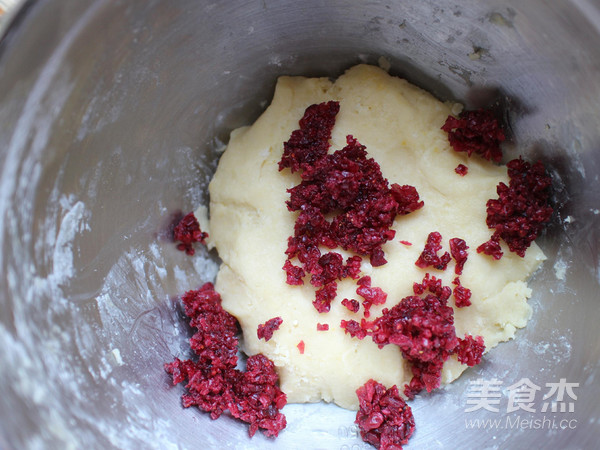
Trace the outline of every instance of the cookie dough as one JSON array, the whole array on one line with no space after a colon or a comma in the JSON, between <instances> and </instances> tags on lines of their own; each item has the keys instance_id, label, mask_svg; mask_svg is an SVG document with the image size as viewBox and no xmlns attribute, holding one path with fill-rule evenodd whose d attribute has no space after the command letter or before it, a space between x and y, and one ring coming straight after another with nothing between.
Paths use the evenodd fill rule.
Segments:
<instances>
[{"instance_id":1,"label":"cookie dough","mask_svg":"<svg viewBox=\"0 0 600 450\"><path fill-rule=\"evenodd\" d=\"M476 247L490 239L491 232L486 225L486 201L496 197L496 186L501 181L508 182L506 169L475 156L470 158L451 149L445 132L440 129L449 114L460 110L460 105L440 102L428 93L374 66L360 65L352 68L334 82L326 78L280 77L272 103L253 125L234 130L210 186L210 246L216 247L223 262L216 281L216 289L222 296L224 308L238 319L243 329L243 346L247 354L263 353L274 362L280 375L281 387L290 402L334 402L345 408L358 409L356 389L372 378L387 386L398 385L399 389L413 377L397 346L389 345L380 349L368 338L361 340L349 337L340 326L341 320L360 320L363 312L353 313L340 304L343 298L357 298L355 281L347 279L338 283L338 293L329 313L321 314L312 305L316 290L307 282L302 286L288 286L282 267L286 259L287 239L293 232L296 215L287 211L288 189L299 183L299 174L277 170L284 146L308 105L334 100L341 105L331 139L331 151L343 148L350 133L367 147L368 154L380 164L383 175L392 183L415 185L425 206L407 216L397 216L393 227L397 236L383 246L388 264L374 268L363 258L362 273L372 277L372 284L388 293L387 304L371 307L371 317L378 317L383 306L389 308L412 293L413 283L421 281L427 271L450 286L455 276L453 261L445 271L418 268L415 264L431 231L438 231L443 237L444 251L449 251L449 238L463 238L469 247L469 256L459 280L472 291L471 306L456 309L452 296L448 303L454 307L456 333L459 338L466 333L484 338L487 351L500 342L513 338L517 329L525 326L531 313L527 300L531 292L525 281L546 257L534 242L524 258L511 253L503 243L504 256L498 261L476 252ZM269 341L257 339L257 326L275 317L281 317L284 322ZM442 383L452 382L466 367L452 357L445 363ZM462 177L453 170L460 164L468 165L468 174ZM317 324L329 324L328 331L317 331Z\"/></svg>"}]
</instances>

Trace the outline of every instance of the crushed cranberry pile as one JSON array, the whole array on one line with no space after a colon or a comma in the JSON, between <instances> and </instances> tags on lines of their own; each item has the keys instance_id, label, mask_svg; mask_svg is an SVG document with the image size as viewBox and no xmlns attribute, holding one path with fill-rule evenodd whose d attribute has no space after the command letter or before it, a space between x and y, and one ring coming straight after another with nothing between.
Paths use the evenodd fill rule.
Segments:
<instances>
[{"instance_id":1,"label":"crushed cranberry pile","mask_svg":"<svg viewBox=\"0 0 600 450\"><path fill-rule=\"evenodd\" d=\"M502 153L500 145L505 139L505 135L493 113L488 110L479 110L471 111L462 111L457 118L449 115L442 129L448 133L448 140L455 151L466 152L470 157L474 152L486 159L496 162L500 162L502 158ZM467 172L462 167L456 173Z\"/></svg>"},{"instance_id":2,"label":"crushed cranberry pile","mask_svg":"<svg viewBox=\"0 0 600 450\"><path fill-rule=\"evenodd\" d=\"M193 212L190 212L181 219L174 228L173 236L175 241L181 242L177 246L177 250L185 251L188 255L192 256L195 254L195 250L192 245L196 242L204 244L208 237L208 233L202 231L198 221Z\"/></svg>"},{"instance_id":3,"label":"crushed cranberry pile","mask_svg":"<svg viewBox=\"0 0 600 450\"><path fill-rule=\"evenodd\" d=\"M286 403L286 395L278 388L278 377L273 362L260 353L247 358L245 371L236 370L237 361L238 341L236 337L238 326L236 319L222 308L220 295L215 291L212 283L207 283L198 290L187 292L182 298L186 314L190 319L190 325L198 329L190 340L190 347L196 355L196 361L176 359L172 362L165 365L165 370L173 377L173 385L186 381L187 392L182 397L184 407L196 406L209 413L214 420L227 411L232 416L250 424L249 435L253 436L259 428L268 436L276 436L286 425L285 416L279 411Z\"/></svg>"},{"instance_id":4,"label":"crushed cranberry pile","mask_svg":"<svg viewBox=\"0 0 600 450\"><path fill-rule=\"evenodd\" d=\"M395 385L388 389L383 385L371 379L364 385L357 390L357 394L359 402L359 410L356 417L356 422L363 440L378 448L385 449L401 449L412 435L415 428L414 418L411 409L400 395Z\"/></svg>"},{"instance_id":5,"label":"crushed cranberry pile","mask_svg":"<svg viewBox=\"0 0 600 450\"><path fill-rule=\"evenodd\" d=\"M437 254L442 248L441 244L442 238L439 232L431 232L428 237L423 251L415 264L421 268L427 268L429 265L438 270L446 270L447 264L451 261L451 257L450 253L446 252L441 256Z\"/></svg>"},{"instance_id":6,"label":"crushed cranberry pile","mask_svg":"<svg viewBox=\"0 0 600 450\"><path fill-rule=\"evenodd\" d=\"M391 343L398 346L404 358L411 363L413 377L409 384L404 387L404 394L411 399L424 388L429 392L439 387L441 380L441 373L444 362L453 354L457 355L459 361L471 366L479 363L485 349L482 338L467 335L464 339L456 337L454 325L454 311L447 303L452 293L452 289L443 285L440 279L426 274L421 283L415 283L413 287L414 295L403 298L400 302L390 309L384 308L381 315L372 321L362 319L360 323L354 320L342 320L341 327L354 338L362 339L369 335L380 348Z\"/></svg>"},{"instance_id":7,"label":"crushed cranberry pile","mask_svg":"<svg viewBox=\"0 0 600 450\"><path fill-rule=\"evenodd\" d=\"M520 158L507 162L509 185L501 182L497 187L498 199L490 199L487 203L487 217L486 222L489 228L495 230L490 239L478 247L477 251L491 256L495 259L500 259L503 254L500 243L500 239L504 240L511 251L522 257L530 245L538 236L553 213L553 209L550 205L551 187L551 179L540 160L532 165ZM462 111L458 117L449 116L441 129L448 133L449 143L455 151L466 152L470 156L475 153L488 160L499 162L503 159L500 144L505 140L505 134L491 111L481 109L473 111ZM468 168L461 164L454 170L462 176L467 174Z\"/></svg>"},{"instance_id":8,"label":"crushed cranberry pile","mask_svg":"<svg viewBox=\"0 0 600 450\"><path fill-rule=\"evenodd\" d=\"M552 216L553 209L550 205L550 196L551 180L542 163L538 161L533 165L520 158L507 162L509 181L508 187L505 183L500 183L497 187L498 198L487 200L487 217L486 222L489 228L494 229L491 239L477 248L477 251L490 255L499 260L503 254L498 241L503 238L511 251L522 257L524 256L527 249L538 236Z\"/></svg>"},{"instance_id":9,"label":"crushed cranberry pile","mask_svg":"<svg viewBox=\"0 0 600 450\"><path fill-rule=\"evenodd\" d=\"M305 275L310 273L310 283L318 288L314 305L319 312L328 312L337 290L337 281L349 277L356 280L360 271L361 257L368 256L373 266L380 266L386 262L381 246L394 237L395 233L391 228L396 216L407 214L422 207L423 203L414 187L394 184L390 187L376 162L367 156L366 148L351 136L346 136L347 145L342 149L328 154L331 133L339 107L339 102L331 101L308 107L299 123L300 128L294 131L288 141L284 143L284 151L278 169L301 173L301 183L288 190L290 198L287 204L289 211L298 213L293 235L288 239L287 260L282 268L286 271L288 284L296 285L303 284ZM332 249L339 247L357 254L344 262L342 256L336 252L322 253L320 247ZM301 266L292 264L292 258L297 258ZM334 216L329 221L325 216Z\"/></svg>"}]
</instances>

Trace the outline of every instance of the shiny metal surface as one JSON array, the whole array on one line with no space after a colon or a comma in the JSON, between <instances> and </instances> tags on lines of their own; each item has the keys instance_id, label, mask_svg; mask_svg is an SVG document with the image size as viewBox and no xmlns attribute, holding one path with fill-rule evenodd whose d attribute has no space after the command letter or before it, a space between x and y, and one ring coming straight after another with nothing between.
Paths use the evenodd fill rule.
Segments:
<instances>
[{"instance_id":1,"label":"shiny metal surface","mask_svg":"<svg viewBox=\"0 0 600 450\"><path fill-rule=\"evenodd\" d=\"M175 355L184 356L188 334L175 296L212 278L216 269L216 256L202 252L194 259L176 251L164 234L172 214L207 202L207 186L222 144L232 129L252 122L269 101L278 74L335 76L357 62L376 63L380 55L391 61L391 70L444 99L461 99L470 107L496 105L505 109L512 137L528 158L544 158L555 179L557 214L540 242L550 259L532 280L534 317L518 339L495 348L480 367L470 369L455 384L412 402L418 428L408 448L596 448L600 432L599 344L600 324L600 6L593 0L551 1L342 1L112 1L28 1L12 19L0 41L0 345L0 448L322 448L333 449L366 448L352 427L353 413L328 405L287 405L288 427L275 442L260 435L248 439L245 426L224 417L215 423L197 410L180 408L181 387L171 387L161 365ZM478 379L502 381L500 412L482 409L466 413ZM507 412L509 386L525 377L540 388L532 414L523 410ZM543 394L561 379L574 384L573 412L542 412ZM468 427L473 419L499 420L499 426Z\"/></svg>"}]
</instances>

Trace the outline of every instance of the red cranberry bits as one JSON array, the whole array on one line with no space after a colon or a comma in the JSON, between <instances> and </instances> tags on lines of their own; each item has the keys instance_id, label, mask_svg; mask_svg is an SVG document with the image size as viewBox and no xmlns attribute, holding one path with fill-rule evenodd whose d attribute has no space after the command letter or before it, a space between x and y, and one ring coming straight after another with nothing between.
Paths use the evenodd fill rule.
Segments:
<instances>
[{"instance_id":1,"label":"red cranberry bits","mask_svg":"<svg viewBox=\"0 0 600 450\"><path fill-rule=\"evenodd\" d=\"M338 102L331 101L308 107L299 123L300 128L294 131L284 146L283 155L279 163L279 170L289 168L292 172L301 171L302 182L289 190L290 198L287 204L289 211L298 213L293 235L288 239L287 260L283 267L286 272L288 284L297 285L303 283L304 275L309 274L311 285L319 287L314 304L319 312L328 312L337 287L336 281L349 277L355 279L359 276L361 257L368 256L373 266L380 266L386 262L381 246L394 237L395 232L390 228L398 214L407 214L423 206L415 187L394 184L390 187L376 162L368 157L365 147L351 136L347 136L347 146L329 154L331 133L339 107ZM339 247L357 254L344 262L340 254L335 252L321 253L322 247L332 249ZM296 257L302 266L295 265L290 261Z\"/></svg>"},{"instance_id":2,"label":"red cranberry bits","mask_svg":"<svg viewBox=\"0 0 600 450\"><path fill-rule=\"evenodd\" d=\"M500 162L502 158L502 153L500 145L505 139L505 135L493 113L487 110L479 110L475 111L462 111L457 118L449 115L442 129L448 133L448 140L453 149L458 152L466 152L470 156L474 153L478 154L485 159ZM466 174L466 169L463 174L463 168L456 171L462 175Z\"/></svg>"},{"instance_id":3,"label":"red cranberry bits","mask_svg":"<svg viewBox=\"0 0 600 450\"><path fill-rule=\"evenodd\" d=\"M486 222L488 227L495 230L490 240L478 247L477 251L490 255L499 260L502 254L499 243L500 239L504 240L511 251L522 257L530 245L538 236L550 219L553 212L550 202L551 179L547 174L543 164L538 161L533 165L519 158L507 163L509 180L508 186L504 183L499 183L497 187L498 198L488 200L487 205L487 217Z\"/></svg>"},{"instance_id":4,"label":"red cranberry bits","mask_svg":"<svg viewBox=\"0 0 600 450\"><path fill-rule=\"evenodd\" d=\"M174 240L180 242L177 246L178 250L184 251L191 256L195 254L195 251L192 245L193 243L198 242L204 245L208 234L200 229L199 223L194 214L190 212L180 220L174 229Z\"/></svg>"},{"instance_id":5,"label":"red cranberry bits","mask_svg":"<svg viewBox=\"0 0 600 450\"><path fill-rule=\"evenodd\" d=\"M442 249L441 243L442 237L440 233L436 231L429 234L423 251L419 257L415 264L421 268L426 268L430 266L439 270L445 270L451 259L451 255L447 252L440 256L438 256L438 252Z\"/></svg>"},{"instance_id":6,"label":"red cranberry bits","mask_svg":"<svg viewBox=\"0 0 600 450\"><path fill-rule=\"evenodd\" d=\"M267 341L271 339L275 331L278 330L283 321L280 317L276 317L267 321L263 324L260 324L257 329L257 335L258 339L263 339Z\"/></svg>"},{"instance_id":7,"label":"red cranberry bits","mask_svg":"<svg viewBox=\"0 0 600 450\"><path fill-rule=\"evenodd\" d=\"M186 381L187 393L182 395L183 407L196 406L211 414L211 418L216 419L228 410L231 416L250 424L249 435L253 436L259 428L268 436L276 436L286 425L285 416L279 411L286 403L286 395L278 388L278 377L273 363L261 353L247 358L245 371L236 370L237 361L238 341L236 337L238 326L236 319L224 310L221 305L221 299L211 283L207 283L198 290L187 292L182 299L186 314L190 319L190 325L197 330L190 340L190 346L196 356L196 361L175 359L172 363L165 364L165 369L173 378L173 385Z\"/></svg>"},{"instance_id":8,"label":"red cranberry bits","mask_svg":"<svg viewBox=\"0 0 600 450\"><path fill-rule=\"evenodd\" d=\"M359 401L359 409L357 413L355 422L358 426L362 439L380 449L401 449L406 444L413 433L415 428L414 418L411 409L400 395L395 385L388 389L383 385L371 379L356 391Z\"/></svg>"},{"instance_id":9,"label":"red cranberry bits","mask_svg":"<svg viewBox=\"0 0 600 450\"><path fill-rule=\"evenodd\" d=\"M550 196L551 180L541 162L537 162L533 165L519 158L507 163L509 184L501 183L497 186L498 198L487 201L487 226L495 230L490 240L480 245L477 251L491 256L495 259L500 259L503 254L499 241L504 240L511 251L523 257L527 249L539 234L552 215L553 210L550 204ZM480 154L485 159L500 162L502 158L501 144L505 139L505 135L491 111L485 110L464 111L457 117L449 116L441 129L447 132L450 144L455 151ZM461 164L454 171L464 176L467 172L467 167Z\"/></svg>"},{"instance_id":10,"label":"red cranberry bits","mask_svg":"<svg viewBox=\"0 0 600 450\"><path fill-rule=\"evenodd\" d=\"M452 354L456 354L460 362L471 365L479 363L485 349L482 337L459 339L456 335L454 325L454 310L446 304L453 291L449 287L443 286L441 280L426 274L421 283L415 283L413 287L415 295L406 297L391 309L385 308L381 316L372 321L363 319L359 322L354 320L341 320L341 326L350 336L360 339L370 336L379 347L391 344L398 346L404 358L411 363L413 378L404 388L404 394L411 399L424 388L429 392L440 386L443 364ZM467 302L461 297L457 302Z\"/></svg>"}]
</instances>

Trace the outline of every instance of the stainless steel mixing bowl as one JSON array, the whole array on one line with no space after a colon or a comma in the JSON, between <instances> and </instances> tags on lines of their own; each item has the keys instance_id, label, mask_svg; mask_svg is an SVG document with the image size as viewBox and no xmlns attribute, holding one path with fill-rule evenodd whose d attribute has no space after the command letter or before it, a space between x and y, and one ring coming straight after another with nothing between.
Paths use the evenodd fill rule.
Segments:
<instances>
[{"instance_id":1,"label":"stainless steel mixing bowl","mask_svg":"<svg viewBox=\"0 0 600 450\"><path fill-rule=\"evenodd\" d=\"M196 409L181 409L182 386L172 387L162 365L176 355L185 357L188 334L176 296L214 277L217 257L202 251L193 259L174 249L166 231L173 215L207 202L207 185L222 146L232 129L252 122L269 101L278 74L337 76L353 64L388 59L391 70L444 99L462 99L469 107L490 106L502 108L510 125L510 153L545 161L555 180L556 215L540 243L550 259L532 279L534 318L515 340L498 346L479 367L468 370L455 384L412 402L418 428L408 448L597 448L600 429L598 374L600 355L599 235L600 213L600 6L596 0L386 1L190 1L28 0L5 28L0 43L0 285L0 448L314 448L341 449L364 448L352 424L354 414L331 405L286 405L289 426L275 441L258 434L250 441L244 425L225 417L215 422ZM526 379L539 388L528 409L510 410L509 387ZM497 379L499 390L481 391Z\"/></svg>"}]
</instances>

